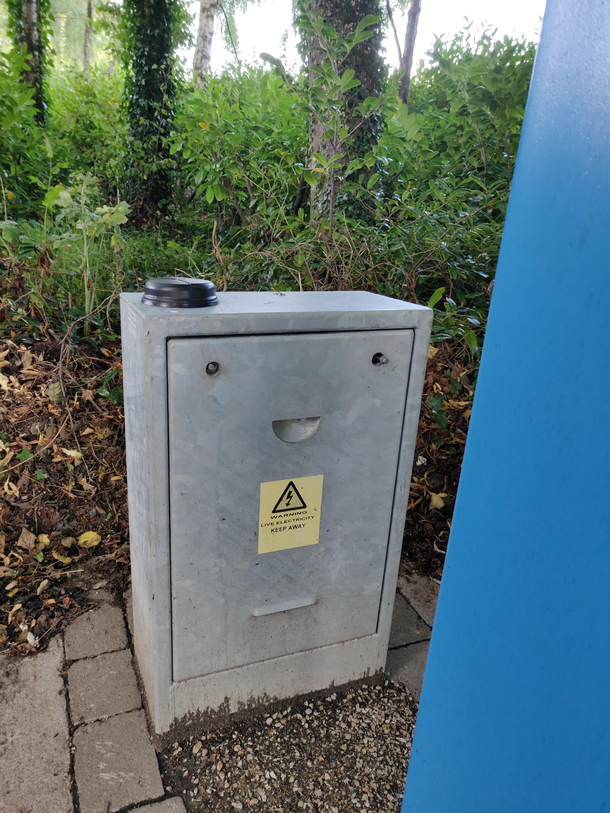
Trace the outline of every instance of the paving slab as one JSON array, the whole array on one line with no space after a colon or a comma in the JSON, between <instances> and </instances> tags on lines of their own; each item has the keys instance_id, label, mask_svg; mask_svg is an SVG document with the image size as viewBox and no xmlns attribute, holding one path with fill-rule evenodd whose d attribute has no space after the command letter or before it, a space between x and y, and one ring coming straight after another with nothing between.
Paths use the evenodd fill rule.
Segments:
<instances>
[{"instance_id":1,"label":"paving slab","mask_svg":"<svg viewBox=\"0 0 610 813\"><path fill-rule=\"evenodd\" d=\"M175 797L161 802L137 808L138 813L164 813L187 813L182 799L178 797Z\"/></svg>"},{"instance_id":2,"label":"paving slab","mask_svg":"<svg viewBox=\"0 0 610 813\"><path fill-rule=\"evenodd\" d=\"M102 722L95 722L82 726L75 731L73 741L75 747L74 766L81 813L113 813L123 808L148 800L162 797L165 793L155 753L149 737L143 711L134 711L113 717Z\"/></svg>"},{"instance_id":3,"label":"paving slab","mask_svg":"<svg viewBox=\"0 0 610 813\"><path fill-rule=\"evenodd\" d=\"M429 646L429 641L409 645L389 652L386 663L386 672L392 680L403 683L411 693L415 700L419 702Z\"/></svg>"},{"instance_id":4,"label":"paving slab","mask_svg":"<svg viewBox=\"0 0 610 813\"><path fill-rule=\"evenodd\" d=\"M89 591L87 596L88 600L92 601L96 601L100 603L113 603L113 595L107 590L103 588L94 588Z\"/></svg>"},{"instance_id":5,"label":"paving slab","mask_svg":"<svg viewBox=\"0 0 610 813\"><path fill-rule=\"evenodd\" d=\"M94 657L101 654L125 648L127 644L126 632L121 609L107 604L103 605L78 617L67 628L64 635L66 655L67 660L75 660Z\"/></svg>"},{"instance_id":6,"label":"paving slab","mask_svg":"<svg viewBox=\"0 0 610 813\"><path fill-rule=\"evenodd\" d=\"M73 725L97 720L141 708L142 702L136 679L130 650L126 649L100 655L94 658L80 660L73 663L68 672L68 680L70 703L70 713Z\"/></svg>"},{"instance_id":7,"label":"paving slab","mask_svg":"<svg viewBox=\"0 0 610 813\"><path fill-rule=\"evenodd\" d=\"M63 646L59 635L51 641L46 651L20 659L10 659L7 655L0 656L0 810L4 813L73 813L70 775L70 751L69 734L62 669L63 665Z\"/></svg>"},{"instance_id":8,"label":"paving slab","mask_svg":"<svg viewBox=\"0 0 610 813\"><path fill-rule=\"evenodd\" d=\"M398 579L398 589L400 593L415 610L418 614L429 627L433 626L435 611L438 598L439 588L439 584L429 578L423 577L417 574L408 574L402 567Z\"/></svg>"},{"instance_id":9,"label":"paving slab","mask_svg":"<svg viewBox=\"0 0 610 813\"><path fill-rule=\"evenodd\" d=\"M401 595L397 593L395 599L389 643L390 648L398 647L416 642L430 639L431 631L430 627L424 623L415 611Z\"/></svg>"}]
</instances>

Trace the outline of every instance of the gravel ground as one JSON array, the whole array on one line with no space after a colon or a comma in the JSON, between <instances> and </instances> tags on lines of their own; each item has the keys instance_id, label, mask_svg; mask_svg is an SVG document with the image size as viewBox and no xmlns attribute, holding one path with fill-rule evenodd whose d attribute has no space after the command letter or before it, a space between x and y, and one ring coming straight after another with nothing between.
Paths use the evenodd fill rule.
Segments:
<instances>
[{"instance_id":1,"label":"gravel ground","mask_svg":"<svg viewBox=\"0 0 610 813\"><path fill-rule=\"evenodd\" d=\"M386 681L383 686L360 685L346 694L330 693L325 697L297 702L271 715L250 720L173 745L161 757L165 784L168 790L181 793L188 810L227 813L255 808L263 813L292 813L301 810L347 813L357 810L397 813L400 809L417 708L416 704L403 686Z\"/></svg>"}]
</instances>

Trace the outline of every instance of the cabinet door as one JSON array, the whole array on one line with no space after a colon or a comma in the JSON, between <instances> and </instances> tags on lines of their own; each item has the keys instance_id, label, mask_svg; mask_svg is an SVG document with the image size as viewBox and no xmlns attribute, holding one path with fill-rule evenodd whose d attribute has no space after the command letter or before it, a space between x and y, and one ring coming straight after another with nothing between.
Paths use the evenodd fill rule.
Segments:
<instances>
[{"instance_id":1,"label":"cabinet door","mask_svg":"<svg viewBox=\"0 0 610 813\"><path fill-rule=\"evenodd\" d=\"M412 330L375 331L173 339L168 342L168 417L169 427L173 674L176 681L375 633L377 627L413 343ZM259 553L261 493L273 496L273 482L281 488L275 508L280 512L306 501L303 494L285 491L285 486L302 478L319 478L302 482L322 486L318 542L313 545L311 536L295 547Z\"/></svg>"}]
</instances>

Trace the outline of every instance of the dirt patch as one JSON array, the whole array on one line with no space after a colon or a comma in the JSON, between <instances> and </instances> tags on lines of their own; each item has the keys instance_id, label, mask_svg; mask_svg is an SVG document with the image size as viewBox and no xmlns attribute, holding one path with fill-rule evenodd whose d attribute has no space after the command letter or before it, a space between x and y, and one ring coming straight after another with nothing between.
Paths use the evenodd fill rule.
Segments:
<instances>
[{"instance_id":1,"label":"dirt patch","mask_svg":"<svg viewBox=\"0 0 610 813\"><path fill-rule=\"evenodd\" d=\"M473 384L477 369L462 349L451 342L430 347L425 383L422 410L419 424L403 546L403 562L409 571L424 576L441 579L459 480L474 391Z\"/></svg>"},{"instance_id":2,"label":"dirt patch","mask_svg":"<svg viewBox=\"0 0 610 813\"><path fill-rule=\"evenodd\" d=\"M26 654L44 647L51 633L87 606L86 590L103 580L107 589L123 588L129 566L123 419L120 397L121 377L120 342L107 340L105 347L13 339L0 343L0 470L2 487L0 491L0 649L4 647Z\"/></svg>"}]
</instances>

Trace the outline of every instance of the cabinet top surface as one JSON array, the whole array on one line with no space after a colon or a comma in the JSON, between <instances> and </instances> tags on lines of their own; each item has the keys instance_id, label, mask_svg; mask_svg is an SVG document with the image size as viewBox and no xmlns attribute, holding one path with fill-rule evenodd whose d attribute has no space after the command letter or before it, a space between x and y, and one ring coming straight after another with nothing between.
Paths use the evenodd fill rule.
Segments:
<instances>
[{"instance_id":1,"label":"cabinet top surface","mask_svg":"<svg viewBox=\"0 0 610 813\"><path fill-rule=\"evenodd\" d=\"M399 311L430 311L426 307L363 291L353 291L339 292L333 291L311 292L218 292L219 305L210 307L193 309L185 308L165 308L146 305L141 302L142 293L125 293L121 295L122 303L136 309L143 318L156 320L185 317L215 318L227 315L290 314L300 315L309 314L343 314L368 312L373 313Z\"/></svg>"}]
</instances>

